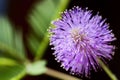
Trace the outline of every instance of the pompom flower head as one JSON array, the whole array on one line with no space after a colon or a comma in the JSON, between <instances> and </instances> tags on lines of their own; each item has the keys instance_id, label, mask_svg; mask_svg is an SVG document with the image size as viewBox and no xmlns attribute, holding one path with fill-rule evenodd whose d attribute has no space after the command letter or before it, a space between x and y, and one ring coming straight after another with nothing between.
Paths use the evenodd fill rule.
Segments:
<instances>
[{"instance_id":1,"label":"pompom flower head","mask_svg":"<svg viewBox=\"0 0 120 80\"><path fill-rule=\"evenodd\" d=\"M71 73L76 74L83 76L83 75L87 77L88 76L90 75L90 70L92 69L96 71L97 71L98 67L100 67L98 60L98 58L103 60L103 61L107 59L109 60L112 59L112 56L114 52L115 47L114 46L110 44L110 42L115 40L114 33L113 35L112 30L109 30L109 26L102 18L102 17L97 14L98 15L93 16L90 10L84 9L82 9L78 7L74 7L72 10L66 11L62 13L62 17L61 18L57 20L52 22L53 25L55 25L55 28L50 29L50 33L52 33L51 37L50 38L50 45L51 45L55 46L52 48L56 51L53 53L55 56L57 61L61 63L61 65L64 69L68 71L68 69Z\"/></svg>"}]
</instances>

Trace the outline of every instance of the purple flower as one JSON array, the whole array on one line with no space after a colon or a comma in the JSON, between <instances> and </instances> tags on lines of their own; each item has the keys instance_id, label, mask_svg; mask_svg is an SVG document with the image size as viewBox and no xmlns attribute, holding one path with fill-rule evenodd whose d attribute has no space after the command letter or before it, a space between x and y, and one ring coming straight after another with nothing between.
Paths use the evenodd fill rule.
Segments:
<instances>
[{"instance_id":1,"label":"purple flower","mask_svg":"<svg viewBox=\"0 0 120 80\"><path fill-rule=\"evenodd\" d=\"M97 14L98 15L93 16L90 10L84 9L84 10L78 7L74 7L72 10L66 11L63 13L61 18L53 22L52 24L55 25L55 28L50 29L50 33L52 33L51 37L50 38L50 45L51 45L55 46L52 48L56 51L53 53L55 56L57 61L60 62L61 62L61 66L66 70L69 71L74 74L74 73L82 76L86 76L86 77L90 75L90 70L92 69L96 71L97 71L98 67L100 67L98 60L98 58L102 59L103 61L107 59L109 60L112 59L112 56L114 52L115 46L111 45L110 42L115 40L114 33L113 35L112 30L109 30L109 26L102 18L102 17Z\"/></svg>"}]
</instances>

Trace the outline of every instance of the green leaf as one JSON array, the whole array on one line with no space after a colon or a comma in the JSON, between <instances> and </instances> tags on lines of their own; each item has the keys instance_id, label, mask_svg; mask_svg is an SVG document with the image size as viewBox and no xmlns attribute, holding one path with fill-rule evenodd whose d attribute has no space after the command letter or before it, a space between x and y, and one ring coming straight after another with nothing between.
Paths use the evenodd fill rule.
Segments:
<instances>
[{"instance_id":1,"label":"green leaf","mask_svg":"<svg viewBox=\"0 0 120 80\"><path fill-rule=\"evenodd\" d=\"M1 66L0 64L0 80L20 80L20 78L21 78L26 74L25 67L21 65L7 66Z\"/></svg>"},{"instance_id":2,"label":"green leaf","mask_svg":"<svg viewBox=\"0 0 120 80\"><path fill-rule=\"evenodd\" d=\"M60 16L59 12L62 12L65 8L67 5L69 1L70 0L43 0L36 4L35 5L32 11L32 13L28 16L28 20L30 24L33 31L30 32L34 34L32 35L36 37L28 37L28 44L31 51L31 52L35 54L35 58L36 60L41 58L43 54L46 49L46 46L47 48L49 42L47 28L48 30L49 25L50 27L51 20L55 19L59 16ZM40 44L39 45L35 43L34 45L34 41L38 41L36 42ZM40 38L36 38L37 35ZM36 46L37 48L34 47Z\"/></svg>"},{"instance_id":3,"label":"green leaf","mask_svg":"<svg viewBox=\"0 0 120 80\"><path fill-rule=\"evenodd\" d=\"M23 35L21 30L19 30L15 32L14 35L14 45L15 43L14 50L15 48L18 53L20 58L21 57L22 59L26 59L26 57L24 48L23 41L22 36L23 38L22 34Z\"/></svg>"},{"instance_id":4,"label":"green leaf","mask_svg":"<svg viewBox=\"0 0 120 80\"><path fill-rule=\"evenodd\" d=\"M17 62L11 59L3 57L0 57L0 67L2 65L7 66L11 66L16 65Z\"/></svg>"},{"instance_id":5,"label":"green leaf","mask_svg":"<svg viewBox=\"0 0 120 80\"><path fill-rule=\"evenodd\" d=\"M25 66L17 63L16 61L9 58L1 57L0 58L0 80L18 80L23 77L26 73Z\"/></svg>"},{"instance_id":6,"label":"green leaf","mask_svg":"<svg viewBox=\"0 0 120 80\"><path fill-rule=\"evenodd\" d=\"M40 42L38 38L37 40L37 36L36 38L33 34L29 34L31 35L28 35L27 40L29 44L26 44L30 47L29 48L33 53L34 55L37 50L39 46L39 42Z\"/></svg>"},{"instance_id":7,"label":"green leaf","mask_svg":"<svg viewBox=\"0 0 120 80\"><path fill-rule=\"evenodd\" d=\"M33 10L31 15L30 13L29 19L28 19L30 23L32 26L32 28L38 36L42 36L43 37L47 30L47 28L48 28L53 15L54 15L56 8L55 10L56 6L56 5L53 1L55 0L44 0L42 1L41 1L36 4L35 5L34 9Z\"/></svg>"},{"instance_id":8,"label":"green leaf","mask_svg":"<svg viewBox=\"0 0 120 80\"><path fill-rule=\"evenodd\" d=\"M14 42L13 37L13 30L11 26L11 25L6 17L0 17L0 43L4 43L6 45L11 46L12 45L13 47L13 40Z\"/></svg>"},{"instance_id":9,"label":"green leaf","mask_svg":"<svg viewBox=\"0 0 120 80\"><path fill-rule=\"evenodd\" d=\"M46 61L37 61L29 64L27 64L26 69L27 69L27 73L31 75L40 75L46 72L46 67L45 69Z\"/></svg>"},{"instance_id":10,"label":"green leaf","mask_svg":"<svg viewBox=\"0 0 120 80\"><path fill-rule=\"evenodd\" d=\"M26 59L25 56L23 44L21 31L15 31L15 30L12 26L8 18L6 17L0 16L0 57L2 55L3 56L12 57L18 60L23 61Z\"/></svg>"}]
</instances>

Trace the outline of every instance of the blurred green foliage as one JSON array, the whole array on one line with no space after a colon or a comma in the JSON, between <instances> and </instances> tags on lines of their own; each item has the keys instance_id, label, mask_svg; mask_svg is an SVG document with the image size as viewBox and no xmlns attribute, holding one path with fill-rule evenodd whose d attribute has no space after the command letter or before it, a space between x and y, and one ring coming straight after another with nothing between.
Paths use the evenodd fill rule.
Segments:
<instances>
[{"instance_id":1,"label":"blurred green foliage","mask_svg":"<svg viewBox=\"0 0 120 80\"><path fill-rule=\"evenodd\" d=\"M26 56L26 52L23 41L23 34L22 30L19 29L19 30L14 29L14 28L9 19L7 16L0 16L0 80L19 80L25 76L26 74L33 75L38 75L43 74L46 70L45 66L47 62L48 61L42 60L41 59L43 55L44 54L49 42L47 29L49 28L51 20L56 19L56 18L61 15L59 14L58 13L63 11L66 7L69 1L70 0L42 0L44 1L37 2L33 7L30 13L26 18L31 26L31 31L26 38L27 40L27 46L31 51L33 54L35 60L34 62L30 62L30 61Z\"/></svg>"}]
</instances>

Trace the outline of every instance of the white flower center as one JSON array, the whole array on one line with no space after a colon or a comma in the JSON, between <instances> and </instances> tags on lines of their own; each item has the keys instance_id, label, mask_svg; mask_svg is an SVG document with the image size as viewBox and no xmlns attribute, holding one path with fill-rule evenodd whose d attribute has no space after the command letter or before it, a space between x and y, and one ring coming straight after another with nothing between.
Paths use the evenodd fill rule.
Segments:
<instances>
[{"instance_id":1,"label":"white flower center","mask_svg":"<svg viewBox=\"0 0 120 80\"><path fill-rule=\"evenodd\" d=\"M84 33L80 33L80 29L76 28L75 28L71 30L71 36L74 42L77 43L84 40L85 36L85 34Z\"/></svg>"}]
</instances>

